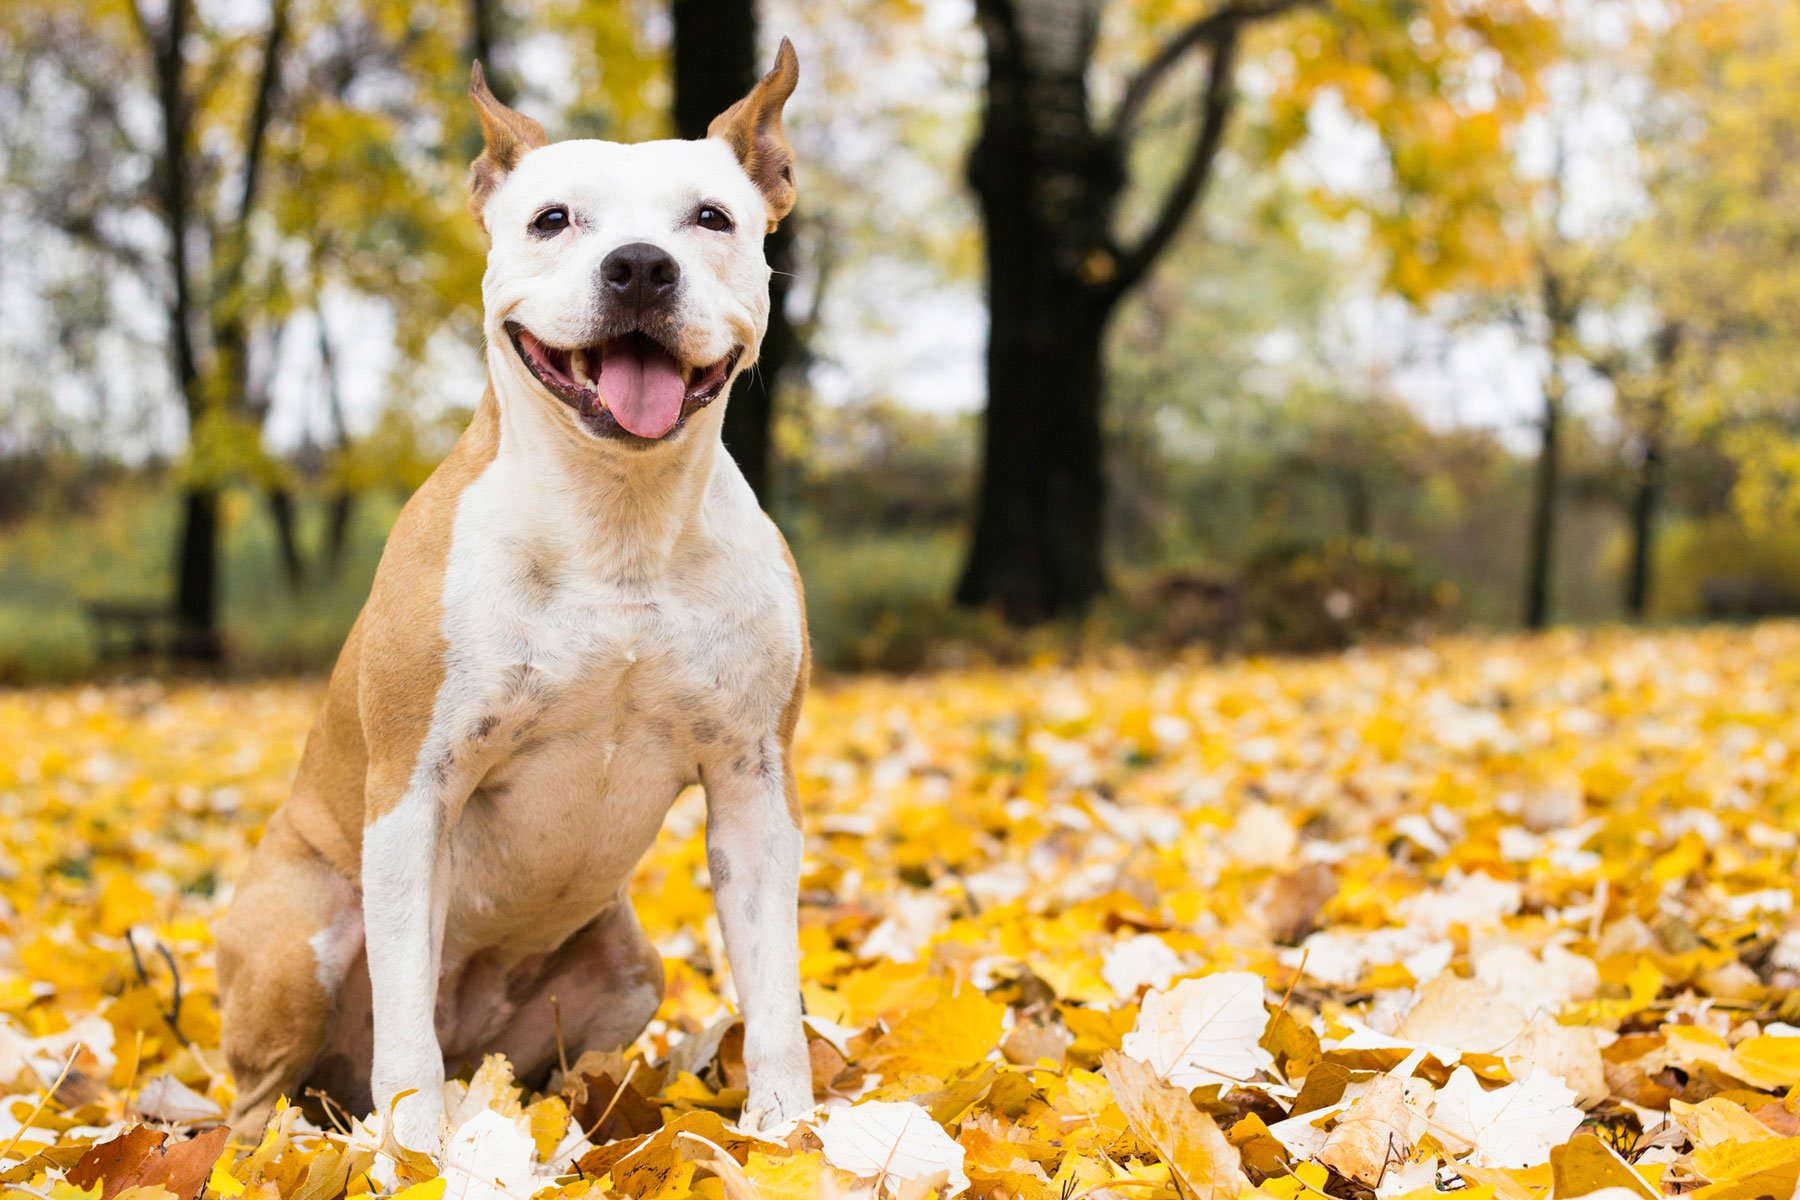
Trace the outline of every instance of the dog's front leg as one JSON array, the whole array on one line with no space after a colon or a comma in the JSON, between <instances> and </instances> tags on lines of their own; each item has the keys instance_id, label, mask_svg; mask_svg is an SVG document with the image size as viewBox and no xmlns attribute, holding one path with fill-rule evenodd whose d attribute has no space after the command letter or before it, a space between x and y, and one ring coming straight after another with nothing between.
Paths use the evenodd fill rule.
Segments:
<instances>
[{"instance_id":1,"label":"dog's front leg","mask_svg":"<svg viewBox=\"0 0 1800 1200\"><path fill-rule=\"evenodd\" d=\"M365 825L362 852L363 909L374 1024L371 1089L377 1113L385 1118L392 1111L394 1135L408 1148L436 1153L443 1142L445 1070L434 1019L445 922L449 808L429 771L418 771L396 803ZM378 796L370 772L372 799Z\"/></svg>"},{"instance_id":2,"label":"dog's front leg","mask_svg":"<svg viewBox=\"0 0 1800 1200\"><path fill-rule=\"evenodd\" d=\"M744 1056L749 1088L742 1124L751 1129L769 1129L801 1115L813 1105L810 1065L802 1019L798 963L797 905L803 843L797 812L792 771L777 740L771 736L763 749L762 762L707 773L707 854L716 907L745 1025Z\"/></svg>"}]
</instances>

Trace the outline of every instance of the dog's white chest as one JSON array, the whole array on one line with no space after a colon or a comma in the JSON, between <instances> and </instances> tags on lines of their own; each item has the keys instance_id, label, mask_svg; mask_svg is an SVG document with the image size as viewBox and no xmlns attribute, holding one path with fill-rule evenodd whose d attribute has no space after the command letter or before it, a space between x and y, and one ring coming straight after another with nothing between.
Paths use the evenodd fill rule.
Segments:
<instances>
[{"instance_id":1,"label":"dog's white chest","mask_svg":"<svg viewBox=\"0 0 1800 1200\"><path fill-rule=\"evenodd\" d=\"M677 558L675 569L648 582L625 580L555 542L520 536L480 537L455 546L446 593L445 628L452 650L433 725L455 767L475 783L452 833L447 953L504 946L521 956L547 952L593 917L624 885L681 789L699 781L709 761L754 769L770 752L770 738L793 686L801 652L797 600L761 554L738 561L728 589L712 585L721 566L704 553Z\"/></svg>"}]
</instances>

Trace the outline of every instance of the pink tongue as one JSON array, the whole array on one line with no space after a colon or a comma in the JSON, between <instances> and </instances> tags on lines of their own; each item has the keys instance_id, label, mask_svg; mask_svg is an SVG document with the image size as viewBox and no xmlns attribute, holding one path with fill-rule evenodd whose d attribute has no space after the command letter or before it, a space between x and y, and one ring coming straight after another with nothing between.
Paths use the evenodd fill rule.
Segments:
<instances>
[{"instance_id":1,"label":"pink tongue","mask_svg":"<svg viewBox=\"0 0 1800 1200\"><path fill-rule=\"evenodd\" d=\"M685 386L679 367L669 355L648 346L608 346L603 353L599 381L599 390L609 410L621 426L631 433L644 438L660 438L671 430L680 418Z\"/></svg>"}]
</instances>

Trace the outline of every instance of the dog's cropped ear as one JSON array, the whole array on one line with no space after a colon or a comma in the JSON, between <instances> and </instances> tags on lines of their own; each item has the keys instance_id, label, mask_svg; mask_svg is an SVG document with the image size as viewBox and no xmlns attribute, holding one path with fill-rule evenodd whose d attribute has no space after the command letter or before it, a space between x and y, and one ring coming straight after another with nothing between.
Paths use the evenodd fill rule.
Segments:
<instances>
[{"instance_id":1,"label":"dog's cropped ear","mask_svg":"<svg viewBox=\"0 0 1800 1200\"><path fill-rule=\"evenodd\" d=\"M772 232L793 207L797 196L793 174L793 153L783 130L782 110L798 81L798 60L790 41L783 37L774 68L758 82L748 94L710 123L707 136L726 142L764 196L768 213L767 231Z\"/></svg>"},{"instance_id":2,"label":"dog's cropped ear","mask_svg":"<svg viewBox=\"0 0 1800 1200\"><path fill-rule=\"evenodd\" d=\"M486 82L481 62L473 63L469 93L481 124L485 146L472 165L469 206L476 219L486 227L483 211L487 199L526 153L549 143L544 129L538 122L505 106L493 94Z\"/></svg>"}]
</instances>

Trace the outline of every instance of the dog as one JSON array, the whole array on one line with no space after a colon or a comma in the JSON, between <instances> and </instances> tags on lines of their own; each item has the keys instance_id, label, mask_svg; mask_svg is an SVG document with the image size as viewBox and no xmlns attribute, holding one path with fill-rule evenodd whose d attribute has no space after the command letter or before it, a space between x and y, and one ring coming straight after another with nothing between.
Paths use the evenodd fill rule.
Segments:
<instances>
[{"instance_id":1,"label":"dog","mask_svg":"<svg viewBox=\"0 0 1800 1200\"><path fill-rule=\"evenodd\" d=\"M397 518L368 599L339 656L287 801L272 818L217 933L224 1051L238 1089L228 1120L238 1133L258 1133L280 1097L323 1092L351 1111L387 1114L402 1145L434 1151L443 1145L445 1074L503 1052L523 1080L544 1086L561 1052L624 1047L638 1036L661 1004L663 971L626 895L632 872L683 788L704 785L709 876L745 1029L746 1127L773 1128L814 1103L799 991L797 909L802 843L791 743L810 667L802 590L787 546L720 442L725 394L755 359L770 308L764 242L797 197L781 113L798 80L797 56L784 39L775 66L698 141L549 141L539 123L497 102L475 64L470 90L485 139L471 172L470 208L491 241L482 287L488 388L465 433Z\"/></svg>"}]
</instances>

